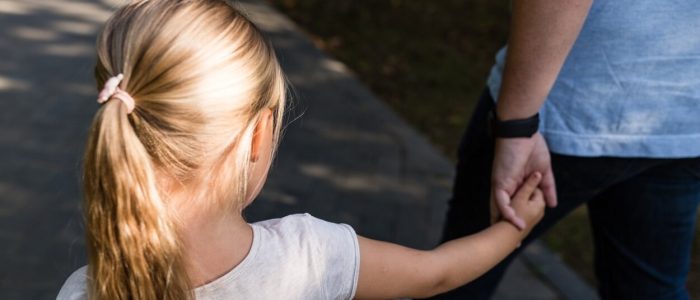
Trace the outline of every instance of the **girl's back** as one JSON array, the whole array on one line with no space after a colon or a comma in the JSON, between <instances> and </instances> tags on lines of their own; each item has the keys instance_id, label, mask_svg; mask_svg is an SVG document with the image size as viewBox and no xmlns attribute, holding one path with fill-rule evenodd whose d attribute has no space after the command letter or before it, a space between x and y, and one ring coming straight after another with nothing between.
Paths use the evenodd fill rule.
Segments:
<instances>
[{"instance_id":1,"label":"girl's back","mask_svg":"<svg viewBox=\"0 0 700 300\"><path fill-rule=\"evenodd\" d=\"M329 223L306 214L288 216L284 218L265 221L253 224L254 236L252 246L246 258L231 271L209 283L193 290L197 299L228 299L233 295L239 299L279 299L283 294L285 299L350 299L354 296L359 272L359 250L355 233L350 226ZM87 299L86 290L86 266L73 273L67 281L59 294L58 299Z\"/></svg>"}]
</instances>

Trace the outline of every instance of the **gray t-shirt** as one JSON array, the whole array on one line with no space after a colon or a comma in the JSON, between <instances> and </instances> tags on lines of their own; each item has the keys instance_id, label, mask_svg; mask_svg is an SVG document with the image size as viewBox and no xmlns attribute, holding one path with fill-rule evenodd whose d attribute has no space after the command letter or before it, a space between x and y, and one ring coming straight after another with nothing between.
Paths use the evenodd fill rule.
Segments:
<instances>
[{"instance_id":1,"label":"gray t-shirt","mask_svg":"<svg viewBox=\"0 0 700 300\"><path fill-rule=\"evenodd\" d=\"M299 214L252 224L254 235L252 244L249 254L240 264L223 276L205 285L195 289L196 299L202 299L352 299L355 293L359 274L360 255L357 237L350 225L330 223L316 218L308 214ZM69 277L56 298L62 300L87 299L87 265L76 271Z\"/></svg>"}]
</instances>

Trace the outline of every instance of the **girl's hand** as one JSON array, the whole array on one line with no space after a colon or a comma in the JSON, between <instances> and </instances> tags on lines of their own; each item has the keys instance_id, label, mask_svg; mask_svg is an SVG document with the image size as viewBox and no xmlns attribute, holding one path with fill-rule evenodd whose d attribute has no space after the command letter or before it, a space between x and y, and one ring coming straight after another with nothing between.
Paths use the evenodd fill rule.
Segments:
<instances>
[{"instance_id":1,"label":"girl's hand","mask_svg":"<svg viewBox=\"0 0 700 300\"><path fill-rule=\"evenodd\" d=\"M512 206L518 216L524 219L526 225L524 232L523 237L527 235L530 231L542 218L544 214L545 203L543 193L538 187L542 179L541 173L535 172L529 176L525 182L516 193L512 200Z\"/></svg>"}]
</instances>

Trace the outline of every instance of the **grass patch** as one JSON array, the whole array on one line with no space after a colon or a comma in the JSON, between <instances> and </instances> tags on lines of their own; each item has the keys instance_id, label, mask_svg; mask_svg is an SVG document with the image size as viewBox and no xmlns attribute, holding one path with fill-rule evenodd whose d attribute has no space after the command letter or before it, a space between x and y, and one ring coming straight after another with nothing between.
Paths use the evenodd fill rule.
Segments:
<instances>
[{"instance_id":1,"label":"grass patch","mask_svg":"<svg viewBox=\"0 0 700 300\"><path fill-rule=\"evenodd\" d=\"M509 16L509 1L474 0L470 1L456 0L430 1L400 0L376 0L368 1L346 0L267 0L290 17L309 33L317 46L346 64L376 94L431 140L437 148L454 160L459 139L483 88L495 54L507 39ZM595 285L593 266L593 247L586 209L582 206L554 227L543 238L547 244L588 281ZM696 239L690 281L691 295L700 298L700 240Z\"/></svg>"}]
</instances>

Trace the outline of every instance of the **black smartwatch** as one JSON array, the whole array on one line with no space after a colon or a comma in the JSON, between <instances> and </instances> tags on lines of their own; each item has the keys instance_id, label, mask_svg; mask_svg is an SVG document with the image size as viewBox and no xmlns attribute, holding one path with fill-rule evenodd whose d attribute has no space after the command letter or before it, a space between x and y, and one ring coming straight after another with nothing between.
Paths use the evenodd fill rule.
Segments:
<instances>
[{"instance_id":1,"label":"black smartwatch","mask_svg":"<svg viewBox=\"0 0 700 300\"><path fill-rule=\"evenodd\" d=\"M494 108L489 115L491 134L493 138L530 138L538 131L539 125L539 112L533 116L528 118L504 121L500 121L497 116Z\"/></svg>"}]
</instances>

